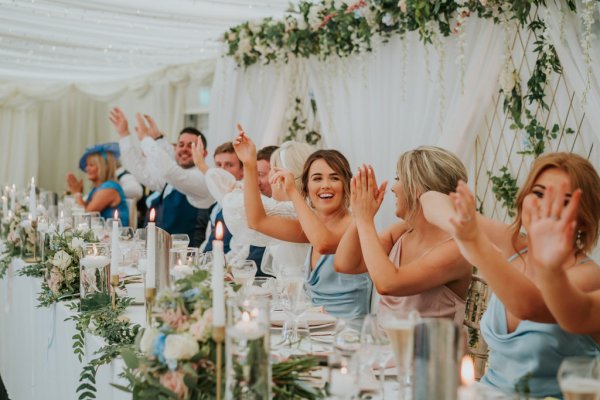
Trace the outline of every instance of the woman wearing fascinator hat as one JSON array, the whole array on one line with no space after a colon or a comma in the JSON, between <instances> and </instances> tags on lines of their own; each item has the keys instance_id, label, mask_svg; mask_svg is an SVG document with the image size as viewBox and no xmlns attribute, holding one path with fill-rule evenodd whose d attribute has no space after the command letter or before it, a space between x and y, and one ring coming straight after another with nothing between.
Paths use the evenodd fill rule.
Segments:
<instances>
[{"instance_id":1,"label":"woman wearing fascinator hat","mask_svg":"<svg viewBox=\"0 0 600 400\"><path fill-rule=\"evenodd\" d=\"M83 188L83 184L82 180L78 180L73 173L69 172L67 176L67 183L69 191L74 195L77 203L84 207L87 212L97 211L101 213L102 217L109 218L113 217L116 209L124 227L129 224L129 212L126 202L126 198L122 188L117 182L115 172L117 168L117 161L120 156L118 143L107 143L95 145L86 149L79 162L79 168L86 173L86 176L92 184L92 189L84 200L82 194Z\"/></svg>"}]
</instances>

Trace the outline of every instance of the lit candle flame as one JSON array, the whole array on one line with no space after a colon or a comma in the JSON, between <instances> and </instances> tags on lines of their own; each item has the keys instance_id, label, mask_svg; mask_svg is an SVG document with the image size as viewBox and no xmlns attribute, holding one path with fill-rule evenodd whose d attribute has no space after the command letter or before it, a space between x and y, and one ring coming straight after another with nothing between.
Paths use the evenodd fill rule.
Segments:
<instances>
[{"instance_id":1,"label":"lit candle flame","mask_svg":"<svg viewBox=\"0 0 600 400\"><path fill-rule=\"evenodd\" d=\"M222 231L224 230L223 225L221 221L220 221L216 223L215 236L217 240L222 240L224 232Z\"/></svg>"},{"instance_id":2,"label":"lit candle flame","mask_svg":"<svg viewBox=\"0 0 600 400\"><path fill-rule=\"evenodd\" d=\"M118 210L115 210L114 217L115 220L118 220L119 217Z\"/></svg>"},{"instance_id":3,"label":"lit candle flame","mask_svg":"<svg viewBox=\"0 0 600 400\"><path fill-rule=\"evenodd\" d=\"M473 361L471 357L466 355L462 358L461 367L461 383L466 386L469 386L473 384L475 380L475 376L474 365Z\"/></svg>"},{"instance_id":4,"label":"lit candle flame","mask_svg":"<svg viewBox=\"0 0 600 400\"><path fill-rule=\"evenodd\" d=\"M242 321L246 322L250 321L250 314L247 312L243 312L242 315Z\"/></svg>"},{"instance_id":5,"label":"lit candle flame","mask_svg":"<svg viewBox=\"0 0 600 400\"><path fill-rule=\"evenodd\" d=\"M33 176L32 175L31 181L31 185L34 186L35 184L35 180Z\"/></svg>"},{"instance_id":6,"label":"lit candle flame","mask_svg":"<svg viewBox=\"0 0 600 400\"><path fill-rule=\"evenodd\" d=\"M155 215L156 213L154 208L152 208L150 212L149 220L150 222L154 222L155 218Z\"/></svg>"},{"instance_id":7,"label":"lit candle flame","mask_svg":"<svg viewBox=\"0 0 600 400\"><path fill-rule=\"evenodd\" d=\"M94 256L96 256L98 252L97 249L97 248L94 244L93 248Z\"/></svg>"}]
</instances>

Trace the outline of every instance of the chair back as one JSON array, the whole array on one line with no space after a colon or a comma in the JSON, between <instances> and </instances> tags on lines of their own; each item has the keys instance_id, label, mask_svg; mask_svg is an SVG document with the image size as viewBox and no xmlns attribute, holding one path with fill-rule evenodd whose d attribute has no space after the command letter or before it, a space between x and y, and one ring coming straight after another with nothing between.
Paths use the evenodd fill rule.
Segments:
<instances>
[{"instance_id":1,"label":"chair back","mask_svg":"<svg viewBox=\"0 0 600 400\"><path fill-rule=\"evenodd\" d=\"M488 303L491 292L486 281L478 275L474 274L470 285L468 289L467 296L464 324L466 327L468 340L467 347L467 352L472 356L475 366L475 377L478 381L484 375L486 367L488 355L488 347L481 334L480 327L480 321Z\"/></svg>"}]
</instances>

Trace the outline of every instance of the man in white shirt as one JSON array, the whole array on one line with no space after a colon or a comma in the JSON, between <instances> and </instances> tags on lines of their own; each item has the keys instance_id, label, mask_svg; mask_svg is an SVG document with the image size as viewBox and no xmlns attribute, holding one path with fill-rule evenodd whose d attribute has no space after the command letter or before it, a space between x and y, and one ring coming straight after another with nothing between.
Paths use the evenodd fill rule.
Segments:
<instances>
[{"instance_id":1,"label":"man in white shirt","mask_svg":"<svg viewBox=\"0 0 600 400\"><path fill-rule=\"evenodd\" d=\"M200 138L206 147L206 140L203 134L195 128L184 128L180 133L175 149L163 137L152 118L147 115L136 114L137 125L135 129L138 137L139 144L130 134L126 117L118 107L111 111L111 121L121 137L119 144L123 166L143 184L150 189L161 193L153 200L152 207L157 208L156 224L171 234L182 233L188 234L190 239L197 238L189 245L198 246L200 237L194 234L198 213L206 213L215 201L208 190L204 176L194 165L191 149L193 144Z\"/></svg>"}]
</instances>

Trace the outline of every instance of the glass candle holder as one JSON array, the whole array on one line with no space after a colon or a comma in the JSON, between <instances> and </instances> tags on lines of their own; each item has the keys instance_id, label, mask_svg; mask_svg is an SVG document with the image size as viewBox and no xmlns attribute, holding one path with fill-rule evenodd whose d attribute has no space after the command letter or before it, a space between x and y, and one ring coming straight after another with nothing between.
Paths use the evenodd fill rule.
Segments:
<instances>
[{"instance_id":1,"label":"glass candle holder","mask_svg":"<svg viewBox=\"0 0 600 400\"><path fill-rule=\"evenodd\" d=\"M172 248L169 253L169 268L170 270L171 282L174 282L192 274L197 269L198 257L198 248Z\"/></svg>"},{"instance_id":2,"label":"glass candle holder","mask_svg":"<svg viewBox=\"0 0 600 400\"><path fill-rule=\"evenodd\" d=\"M82 258L80 260L80 292L81 310L85 311L89 309L91 303L109 304L110 300L110 248L109 244L103 243L96 243L94 244L88 244L84 245Z\"/></svg>"},{"instance_id":3,"label":"glass candle holder","mask_svg":"<svg viewBox=\"0 0 600 400\"><path fill-rule=\"evenodd\" d=\"M268 299L262 298L253 298L249 299L232 299L228 301L227 325L226 334L226 378L225 399L259 400L271 398L271 376L269 331L270 327L269 317L270 307Z\"/></svg>"}]
</instances>

